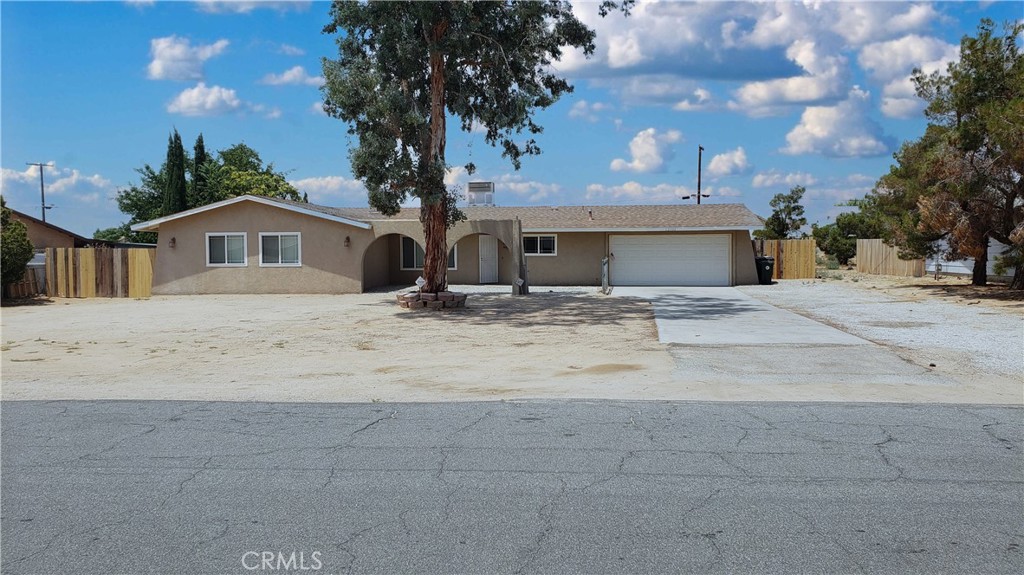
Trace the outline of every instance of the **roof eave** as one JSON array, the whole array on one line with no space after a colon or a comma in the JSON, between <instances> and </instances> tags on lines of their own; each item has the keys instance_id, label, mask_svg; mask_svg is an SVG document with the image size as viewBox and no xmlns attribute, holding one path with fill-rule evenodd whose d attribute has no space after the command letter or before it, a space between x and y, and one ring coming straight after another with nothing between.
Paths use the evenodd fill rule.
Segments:
<instances>
[{"instance_id":1,"label":"roof eave","mask_svg":"<svg viewBox=\"0 0 1024 575\"><path fill-rule=\"evenodd\" d=\"M531 228L523 226L523 233L602 233L625 232L689 232L712 231L746 231L751 232L761 228L761 226L715 226L693 227L645 227L641 228L627 227L573 228Z\"/></svg>"},{"instance_id":2,"label":"roof eave","mask_svg":"<svg viewBox=\"0 0 1024 575\"><path fill-rule=\"evenodd\" d=\"M181 212L145 222L137 223L130 228L134 231L158 231L160 225L167 222L187 217L245 201L250 201L310 216L337 222L363 229L372 229L371 224L358 220L332 215L279 202L258 196L243 195Z\"/></svg>"}]
</instances>

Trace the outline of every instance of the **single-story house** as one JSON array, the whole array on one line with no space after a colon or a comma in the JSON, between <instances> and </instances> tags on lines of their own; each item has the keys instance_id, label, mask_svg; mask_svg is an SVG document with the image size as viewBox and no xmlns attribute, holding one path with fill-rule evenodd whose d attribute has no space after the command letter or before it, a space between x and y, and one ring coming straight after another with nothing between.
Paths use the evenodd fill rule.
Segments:
<instances>
[{"instance_id":1,"label":"single-story house","mask_svg":"<svg viewBox=\"0 0 1024 575\"><path fill-rule=\"evenodd\" d=\"M741 204L506 207L473 204L463 209L468 219L449 230L449 284L513 284L521 276L524 262L530 285L602 285L602 260L608 258L610 285L671 285L726 286L758 283L750 232L763 226L763 220ZM300 202L245 195L132 226L135 231L156 231L159 235L153 284L153 294L272 293L357 293L388 285L412 285L422 271L424 238L418 208L406 209L391 218L368 208L335 208Z\"/></svg>"},{"instance_id":2,"label":"single-story house","mask_svg":"<svg viewBox=\"0 0 1024 575\"><path fill-rule=\"evenodd\" d=\"M22 222L25 226L28 237L35 250L40 251L46 248L73 248L96 247L153 247L147 244L141 244L101 240L83 237L75 233L11 208L11 216L13 220Z\"/></svg>"}]
</instances>

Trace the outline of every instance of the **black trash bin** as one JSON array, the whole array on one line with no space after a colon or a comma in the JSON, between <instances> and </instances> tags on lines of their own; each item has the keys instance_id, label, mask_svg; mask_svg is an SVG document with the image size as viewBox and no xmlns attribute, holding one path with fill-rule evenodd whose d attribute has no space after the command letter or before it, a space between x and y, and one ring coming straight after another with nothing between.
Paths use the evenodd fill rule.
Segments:
<instances>
[{"instance_id":1,"label":"black trash bin","mask_svg":"<svg viewBox=\"0 0 1024 575\"><path fill-rule=\"evenodd\" d=\"M765 256L759 256L755 258L759 283L762 285L771 285L774 269L775 261L773 257Z\"/></svg>"}]
</instances>

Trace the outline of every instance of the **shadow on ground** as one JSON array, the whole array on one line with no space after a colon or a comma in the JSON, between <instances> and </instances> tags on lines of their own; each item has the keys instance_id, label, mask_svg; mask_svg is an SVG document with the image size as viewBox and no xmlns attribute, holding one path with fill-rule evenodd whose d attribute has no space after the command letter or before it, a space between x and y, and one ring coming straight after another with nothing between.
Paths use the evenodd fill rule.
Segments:
<instances>
[{"instance_id":1,"label":"shadow on ground","mask_svg":"<svg viewBox=\"0 0 1024 575\"><path fill-rule=\"evenodd\" d=\"M921 282L895 286L891 289L900 290L905 290L909 289L922 290L932 297L951 300L980 300L1009 303L1011 308L1024 308L1024 290L1013 290L1002 284L992 284L987 286L936 284Z\"/></svg>"},{"instance_id":2,"label":"shadow on ground","mask_svg":"<svg viewBox=\"0 0 1024 575\"><path fill-rule=\"evenodd\" d=\"M14 298L4 297L0 302L0 306L5 307L36 306L52 304L53 300L45 296L30 296L32 297Z\"/></svg>"},{"instance_id":3,"label":"shadow on ground","mask_svg":"<svg viewBox=\"0 0 1024 575\"><path fill-rule=\"evenodd\" d=\"M660 294L657 301L658 315L659 319L676 320L714 320L726 317L731 317L765 310L762 306L746 302L713 297L706 297L678 294ZM634 299L632 298L618 298L622 299Z\"/></svg>"},{"instance_id":4,"label":"shadow on ground","mask_svg":"<svg viewBox=\"0 0 1024 575\"><path fill-rule=\"evenodd\" d=\"M653 321L653 312L650 302L637 299L584 296L554 293L539 293L526 296L513 296L506 294L470 294L465 308L438 310L400 310L396 317L404 320L448 322L463 324L492 324L497 322L512 327L528 327L540 324L553 326L604 325L620 325L637 319ZM393 298L379 304L398 307Z\"/></svg>"}]
</instances>

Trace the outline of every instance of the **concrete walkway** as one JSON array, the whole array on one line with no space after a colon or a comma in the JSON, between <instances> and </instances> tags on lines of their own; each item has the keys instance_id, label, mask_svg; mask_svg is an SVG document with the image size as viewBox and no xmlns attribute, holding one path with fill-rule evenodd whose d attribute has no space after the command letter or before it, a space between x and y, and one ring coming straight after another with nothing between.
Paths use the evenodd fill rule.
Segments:
<instances>
[{"instance_id":1,"label":"concrete walkway","mask_svg":"<svg viewBox=\"0 0 1024 575\"><path fill-rule=\"evenodd\" d=\"M731 287L615 287L612 296L644 298L652 301L661 343L692 345L762 345L785 344L864 345L870 342L835 328L757 300Z\"/></svg>"}]
</instances>

